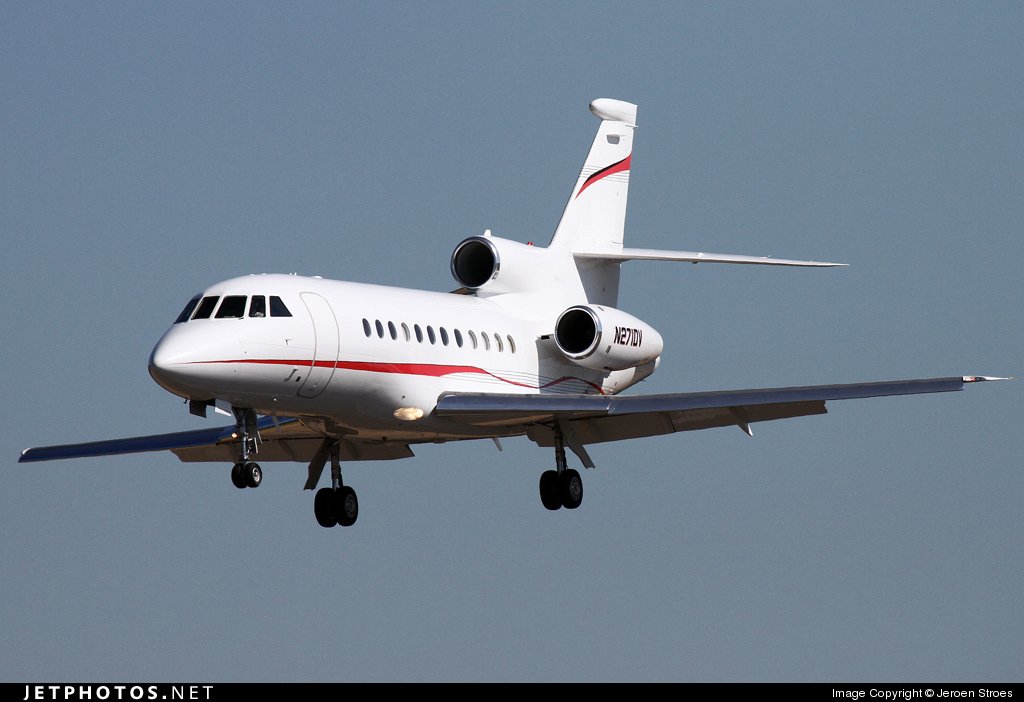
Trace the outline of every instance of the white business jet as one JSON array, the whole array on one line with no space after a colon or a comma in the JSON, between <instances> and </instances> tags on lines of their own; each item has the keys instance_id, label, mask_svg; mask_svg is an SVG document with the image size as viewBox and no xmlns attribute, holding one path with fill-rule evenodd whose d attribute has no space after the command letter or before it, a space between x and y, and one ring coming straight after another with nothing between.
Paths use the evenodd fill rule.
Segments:
<instances>
[{"instance_id":1,"label":"white business jet","mask_svg":"<svg viewBox=\"0 0 1024 702\"><path fill-rule=\"evenodd\" d=\"M602 122L548 247L526 245L486 233L462 240L451 255L451 272L460 287L452 293L431 292L290 275L250 275L217 283L192 298L152 351L148 369L158 384L187 401L190 412L204 417L209 406L235 417L231 426L114 440L26 449L20 462L170 450L182 460L232 462L231 479L237 488L258 487L264 476L258 460L308 463L305 489L315 490L329 461L331 485L316 492L313 513L321 526L352 525L359 515L356 493L342 481L343 461L384 460L412 457L411 444L522 436L555 451L555 466L540 475L540 498L547 510L579 508L584 493L580 474L567 465L567 447L586 468L594 467L588 444L734 425L749 434L755 422L826 413L825 401L961 390L965 384L996 378L970 376L834 385L631 396L619 394L655 371L663 348L662 336L651 326L617 307L620 265L629 260L825 267L843 264L733 255L626 248L623 235L637 105L610 99L596 99L589 108Z\"/></svg>"}]
</instances>

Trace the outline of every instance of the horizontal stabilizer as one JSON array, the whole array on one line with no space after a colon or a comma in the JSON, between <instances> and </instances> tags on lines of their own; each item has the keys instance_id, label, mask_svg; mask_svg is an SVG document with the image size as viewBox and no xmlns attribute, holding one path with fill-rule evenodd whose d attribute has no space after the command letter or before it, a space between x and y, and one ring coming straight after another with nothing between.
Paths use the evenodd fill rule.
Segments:
<instances>
[{"instance_id":1,"label":"horizontal stabilizer","mask_svg":"<svg viewBox=\"0 0 1024 702\"><path fill-rule=\"evenodd\" d=\"M644 260L673 261L695 263L720 263L809 267L837 267L849 265L841 263L795 260L766 257L695 252L632 248L624 248L618 251L610 251L604 252L574 251L573 256L582 259L596 259L608 261Z\"/></svg>"}]
</instances>

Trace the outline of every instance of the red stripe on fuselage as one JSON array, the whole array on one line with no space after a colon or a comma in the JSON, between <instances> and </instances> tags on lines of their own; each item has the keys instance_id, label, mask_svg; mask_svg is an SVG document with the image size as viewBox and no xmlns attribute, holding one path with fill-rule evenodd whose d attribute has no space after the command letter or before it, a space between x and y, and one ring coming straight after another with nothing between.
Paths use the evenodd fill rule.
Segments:
<instances>
[{"instance_id":1,"label":"red stripe on fuselage","mask_svg":"<svg viewBox=\"0 0 1024 702\"><path fill-rule=\"evenodd\" d=\"M343 361L335 363L328 361L314 361L291 359L233 359L218 361L199 361L200 364L227 363L279 365L331 368L356 371L438 377L459 373L468 373L486 375L505 383L521 387L540 389L551 387L565 382L576 381L585 383L601 394L605 394L602 388L595 383L571 376L565 376L541 385L535 385L504 378L484 369L474 366L412 363L394 363Z\"/></svg>"},{"instance_id":2,"label":"red stripe on fuselage","mask_svg":"<svg viewBox=\"0 0 1024 702\"><path fill-rule=\"evenodd\" d=\"M591 185L606 177L619 172L630 170L631 154L624 159L592 174L584 183L576 195L576 199L586 189Z\"/></svg>"}]
</instances>

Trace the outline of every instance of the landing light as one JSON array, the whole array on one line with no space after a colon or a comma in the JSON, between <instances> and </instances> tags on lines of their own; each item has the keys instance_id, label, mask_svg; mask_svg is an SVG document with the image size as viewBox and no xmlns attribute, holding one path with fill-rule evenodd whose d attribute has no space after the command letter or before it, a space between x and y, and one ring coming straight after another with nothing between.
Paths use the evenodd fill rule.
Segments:
<instances>
[{"instance_id":1,"label":"landing light","mask_svg":"<svg viewBox=\"0 0 1024 702\"><path fill-rule=\"evenodd\" d=\"M394 411L393 416L397 419L404 421L413 421L421 419L424 415L424 411L422 409L415 407L400 407Z\"/></svg>"}]
</instances>

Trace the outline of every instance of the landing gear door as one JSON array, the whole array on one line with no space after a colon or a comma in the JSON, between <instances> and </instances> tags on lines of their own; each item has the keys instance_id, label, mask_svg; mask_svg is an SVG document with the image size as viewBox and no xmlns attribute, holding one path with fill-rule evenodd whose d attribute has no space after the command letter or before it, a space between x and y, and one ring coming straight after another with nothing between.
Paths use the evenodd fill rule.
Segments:
<instances>
[{"instance_id":1,"label":"landing gear door","mask_svg":"<svg viewBox=\"0 0 1024 702\"><path fill-rule=\"evenodd\" d=\"M331 307L327 300L319 294L303 291L301 298L311 317L315 337L313 359L305 378L297 393L301 397L313 398L321 394L327 386L335 372L339 352L340 340L338 323Z\"/></svg>"}]
</instances>

